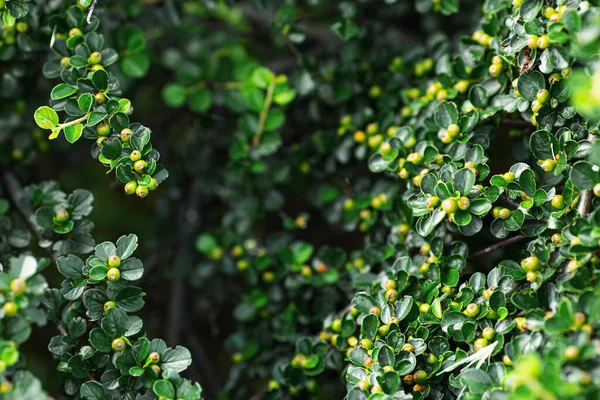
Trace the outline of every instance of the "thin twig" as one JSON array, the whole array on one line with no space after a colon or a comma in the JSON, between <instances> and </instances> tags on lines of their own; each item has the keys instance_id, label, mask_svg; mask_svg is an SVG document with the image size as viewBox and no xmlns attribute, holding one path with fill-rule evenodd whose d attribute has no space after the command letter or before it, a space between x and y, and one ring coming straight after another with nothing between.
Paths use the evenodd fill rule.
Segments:
<instances>
[{"instance_id":1,"label":"thin twig","mask_svg":"<svg viewBox=\"0 0 600 400\"><path fill-rule=\"evenodd\" d=\"M481 250L474 253L467 258L472 259L482 255L486 254L495 250L523 240L527 238L526 236L522 235L518 235L495 244L487 247Z\"/></svg>"},{"instance_id":2,"label":"thin twig","mask_svg":"<svg viewBox=\"0 0 600 400\"><path fill-rule=\"evenodd\" d=\"M88 24L91 24L91 18L96 5L98 0L94 0L90 6L88 13L87 18L86 20Z\"/></svg>"},{"instance_id":3,"label":"thin twig","mask_svg":"<svg viewBox=\"0 0 600 400\"><path fill-rule=\"evenodd\" d=\"M273 80L270 84L268 88L264 106L260 113L258 126L257 131L253 139L253 147L257 147L260 143L261 137L263 133L265 128L266 120L273 98L274 91L276 84L274 77Z\"/></svg>"}]
</instances>

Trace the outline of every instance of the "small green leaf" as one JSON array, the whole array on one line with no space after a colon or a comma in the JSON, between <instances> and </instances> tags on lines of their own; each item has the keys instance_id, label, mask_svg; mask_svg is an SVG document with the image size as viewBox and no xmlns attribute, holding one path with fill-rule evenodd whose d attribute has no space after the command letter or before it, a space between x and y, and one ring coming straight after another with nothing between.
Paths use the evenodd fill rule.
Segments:
<instances>
[{"instance_id":1,"label":"small green leaf","mask_svg":"<svg viewBox=\"0 0 600 400\"><path fill-rule=\"evenodd\" d=\"M78 88L64 83L61 83L56 86L55 86L51 92L51 96L52 100L57 100L62 99L68 97L77 92Z\"/></svg>"},{"instance_id":2,"label":"small green leaf","mask_svg":"<svg viewBox=\"0 0 600 400\"><path fill-rule=\"evenodd\" d=\"M42 106L37 109L34 114L34 118L36 123L40 128L45 129L51 129L55 127L59 124L59 119L57 113L51 108L47 106Z\"/></svg>"}]
</instances>

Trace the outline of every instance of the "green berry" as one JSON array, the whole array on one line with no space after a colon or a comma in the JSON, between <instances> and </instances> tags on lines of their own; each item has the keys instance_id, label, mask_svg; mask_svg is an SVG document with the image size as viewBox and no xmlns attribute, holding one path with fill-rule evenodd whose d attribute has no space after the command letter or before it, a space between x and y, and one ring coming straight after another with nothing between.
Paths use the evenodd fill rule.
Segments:
<instances>
[{"instance_id":1,"label":"green berry","mask_svg":"<svg viewBox=\"0 0 600 400\"><path fill-rule=\"evenodd\" d=\"M94 96L97 104L102 104L106 101L106 97L104 93L102 92L97 92Z\"/></svg>"},{"instance_id":2,"label":"green berry","mask_svg":"<svg viewBox=\"0 0 600 400\"><path fill-rule=\"evenodd\" d=\"M142 160L136 160L134 164L134 170L139 173L141 173L147 165L146 161Z\"/></svg>"},{"instance_id":3,"label":"green berry","mask_svg":"<svg viewBox=\"0 0 600 400\"><path fill-rule=\"evenodd\" d=\"M475 340L474 345L474 351L477 352L488 345L489 344L487 339L483 338L479 338Z\"/></svg>"},{"instance_id":4,"label":"green berry","mask_svg":"<svg viewBox=\"0 0 600 400\"><path fill-rule=\"evenodd\" d=\"M18 312L18 307L16 303L12 302L9 301L4 304L2 309L3 309L4 314L9 317L15 316Z\"/></svg>"},{"instance_id":5,"label":"green berry","mask_svg":"<svg viewBox=\"0 0 600 400\"><path fill-rule=\"evenodd\" d=\"M82 34L81 30L77 28L73 28L68 32L69 37L76 36L81 36Z\"/></svg>"},{"instance_id":6,"label":"green berry","mask_svg":"<svg viewBox=\"0 0 600 400\"><path fill-rule=\"evenodd\" d=\"M110 268L107 273L107 279L110 281L118 281L120 278L120 273L119 269L115 268Z\"/></svg>"},{"instance_id":7,"label":"green berry","mask_svg":"<svg viewBox=\"0 0 600 400\"><path fill-rule=\"evenodd\" d=\"M530 49L535 49L538 47L538 43L539 37L535 35L530 35L527 40L527 44Z\"/></svg>"},{"instance_id":8,"label":"green berry","mask_svg":"<svg viewBox=\"0 0 600 400\"><path fill-rule=\"evenodd\" d=\"M0 384L0 393L3 394L8 394L12 392L13 390L13 385L10 381L6 380Z\"/></svg>"},{"instance_id":9,"label":"green berry","mask_svg":"<svg viewBox=\"0 0 600 400\"><path fill-rule=\"evenodd\" d=\"M149 189L146 187L142 186L138 186L136 189L136 195L141 198L143 198L147 196L149 192Z\"/></svg>"},{"instance_id":10,"label":"green berry","mask_svg":"<svg viewBox=\"0 0 600 400\"><path fill-rule=\"evenodd\" d=\"M111 346L113 350L119 352L124 350L125 348L125 343L123 339L121 338L117 338L112 341Z\"/></svg>"},{"instance_id":11,"label":"green berry","mask_svg":"<svg viewBox=\"0 0 600 400\"><path fill-rule=\"evenodd\" d=\"M441 206L443 211L449 214L456 212L456 211L458 207L456 200L451 198L449 198L442 201L442 205Z\"/></svg>"},{"instance_id":12,"label":"green berry","mask_svg":"<svg viewBox=\"0 0 600 400\"><path fill-rule=\"evenodd\" d=\"M127 195L131 195L135 193L138 186L136 181L131 181L127 183L124 188L125 192Z\"/></svg>"},{"instance_id":13,"label":"green berry","mask_svg":"<svg viewBox=\"0 0 600 400\"><path fill-rule=\"evenodd\" d=\"M392 302L396 301L398 297L398 293L396 290L392 289L388 289L385 294L385 296L388 302Z\"/></svg>"},{"instance_id":14,"label":"green berry","mask_svg":"<svg viewBox=\"0 0 600 400\"><path fill-rule=\"evenodd\" d=\"M61 57L60 64L61 68L66 68L70 66L70 58L68 57L63 57L62 59Z\"/></svg>"},{"instance_id":15,"label":"green berry","mask_svg":"<svg viewBox=\"0 0 600 400\"><path fill-rule=\"evenodd\" d=\"M160 354L157 352L151 352L148 357L150 361L150 362L155 364L159 362L160 360Z\"/></svg>"},{"instance_id":16,"label":"green berry","mask_svg":"<svg viewBox=\"0 0 600 400\"><path fill-rule=\"evenodd\" d=\"M432 196L427 199L426 204L428 209L432 209L438 206L438 205L440 201L438 197L436 196Z\"/></svg>"},{"instance_id":17,"label":"green berry","mask_svg":"<svg viewBox=\"0 0 600 400\"><path fill-rule=\"evenodd\" d=\"M551 205L556 209L560 209L558 210L565 208L565 204L563 196L559 194L554 196L551 201Z\"/></svg>"},{"instance_id":18,"label":"green berry","mask_svg":"<svg viewBox=\"0 0 600 400\"><path fill-rule=\"evenodd\" d=\"M596 197L600 197L600 183L597 183L593 188L593 192Z\"/></svg>"},{"instance_id":19,"label":"green berry","mask_svg":"<svg viewBox=\"0 0 600 400\"><path fill-rule=\"evenodd\" d=\"M555 168L557 164L555 160L553 159L547 159L540 162L540 164L541 168L546 172L552 172Z\"/></svg>"},{"instance_id":20,"label":"green berry","mask_svg":"<svg viewBox=\"0 0 600 400\"><path fill-rule=\"evenodd\" d=\"M414 152L407 155L409 156L406 157L406 161L416 165L420 165L423 161L423 156L419 153Z\"/></svg>"},{"instance_id":21,"label":"green berry","mask_svg":"<svg viewBox=\"0 0 600 400\"><path fill-rule=\"evenodd\" d=\"M470 303L466 308L464 314L472 318L474 318L479 314L480 310L480 309L479 305L475 303Z\"/></svg>"},{"instance_id":22,"label":"green berry","mask_svg":"<svg viewBox=\"0 0 600 400\"><path fill-rule=\"evenodd\" d=\"M55 218L58 223L63 223L69 220L70 216L68 211L63 209L58 211L57 212Z\"/></svg>"},{"instance_id":23,"label":"green berry","mask_svg":"<svg viewBox=\"0 0 600 400\"><path fill-rule=\"evenodd\" d=\"M466 197L462 196L464 197L460 197L457 202L457 205L460 210L467 210L470 206L470 199Z\"/></svg>"},{"instance_id":24,"label":"green berry","mask_svg":"<svg viewBox=\"0 0 600 400\"><path fill-rule=\"evenodd\" d=\"M526 272L534 271L533 272L540 270L541 266L540 261L537 257L533 256L531 256L526 258L521 261L521 268Z\"/></svg>"},{"instance_id":25,"label":"green berry","mask_svg":"<svg viewBox=\"0 0 600 400\"><path fill-rule=\"evenodd\" d=\"M510 217L512 213L509 209L505 208L502 208L499 213L499 217L504 220L506 220Z\"/></svg>"},{"instance_id":26,"label":"green berry","mask_svg":"<svg viewBox=\"0 0 600 400\"><path fill-rule=\"evenodd\" d=\"M9 288L10 286L10 291L16 296L18 296L24 293L27 287L26 281L20 278L14 278L10 283Z\"/></svg>"},{"instance_id":27,"label":"green berry","mask_svg":"<svg viewBox=\"0 0 600 400\"><path fill-rule=\"evenodd\" d=\"M384 155L388 155L391 153L392 149L392 148L389 142L383 142L380 146L380 152Z\"/></svg>"},{"instance_id":28,"label":"green berry","mask_svg":"<svg viewBox=\"0 0 600 400\"><path fill-rule=\"evenodd\" d=\"M100 52L96 51L94 52L92 52L90 56L88 58L88 63L93 65L96 64L100 63L102 59L102 56Z\"/></svg>"},{"instance_id":29,"label":"green berry","mask_svg":"<svg viewBox=\"0 0 600 400\"><path fill-rule=\"evenodd\" d=\"M132 134L133 133L131 129L127 128L124 128L120 133L121 140L125 143L126 143L129 141Z\"/></svg>"},{"instance_id":30,"label":"green berry","mask_svg":"<svg viewBox=\"0 0 600 400\"><path fill-rule=\"evenodd\" d=\"M419 308L420 313L425 314L430 309L430 305L426 303L424 303L420 305Z\"/></svg>"},{"instance_id":31,"label":"green berry","mask_svg":"<svg viewBox=\"0 0 600 400\"><path fill-rule=\"evenodd\" d=\"M488 70L490 75L495 78L499 77L502 72L503 68L501 64L491 64Z\"/></svg>"},{"instance_id":32,"label":"green berry","mask_svg":"<svg viewBox=\"0 0 600 400\"><path fill-rule=\"evenodd\" d=\"M503 208L501 206L497 206L493 208L492 211L491 211L494 218L498 218L500 217L500 213Z\"/></svg>"},{"instance_id":33,"label":"green berry","mask_svg":"<svg viewBox=\"0 0 600 400\"><path fill-rule=\"evenodd\" d=\"M114 256L110 256L108 260L108 266L111 268L118 268L121 264L121 259L116 255L112 255Z\"/></svg>"},{"instance_id":34,"label":"green berry","mask_svg":"<svg viewBox=\"0 0 600 400\"><path fill-rule=\"evenodd\" d=\"M360 346L368 350L372 349L374 344L373 343L370 339L366 338L365 338L360 341Z\"/></svg>"},{"instance_id":35,"label":"green berry","mask_svg":"<svg viewBox=\"0 0 600 400\"><path fill-rule=\"evenodd\" d=\"M580 353L580 351L576 346L570 345L564 350L564 354L565 358L568 362L576 361L579 357Z\"/></svg>"},{"instance_id":36,"label":"green berry","mask_svg":"<svg viewBox=\"0 0 600 400\"><path fill-rule=\"evenodd\" d=\"M543 49L545 49L549 47L550 41L549 37L547 35L543 35L538 39L537 44L538 48Z\"/></svg>"},{"instance_id":37,"label":"green berry","mask_svg":"<svg viewBox=\"0 0 600 400\"><path fill-rule=\"evenodd\" d=\"M116 308L117 305L116 304L114 301L108 301L104 303L103 308L104 312L106 313L111 309Z\"/></svg>"},{"instance_id":38,"label":"green berry","mask_svg":"<svg viewBox=\"0 0 600 400\"><path fill-rule=\"evenodd\" d=\"M449 133L452 137L456 137L460 132L460 127L456 124L452 124L447 127L448 134Z\"/></svg>"},{"instance_id":39,"label":"green berry","mask_svg":"<svg viewBox=\"0 0 600 400\"><path fill-rule=\"evenodd\" d=\"M482 334L483 338L487 339L489 342L489 340L493 340L496 334L496 332L494 328L490 327L487 327L483 329Z\"/></svg>"},{"instance_id":40,"label":"green berry","mask_svg":"<svg viewBox=\"0 0 600 400\"><path fill-rule=\"evenodd\" d=\"M131 152L129 157L131 161L135 162L139 160L141 160L142 154L137 150L135 150Z\"/></svg>"},{"instance_id":41,"label":"green berry","mask_svg":"<svg viewBox=\"0 0 600 400\"><path fill-rule=\"evenodd\" d=\"M342 322L339 318L332 321L331 325L331 329L335 332L341 332Z\"/></svg>"},{"instance_id":42,"label":"green berry","mask_svg":"<svg viewBox=\"0 0 600 400\"><path fill-rule=\"evenodd\" d=\"M547 103L550 98L550 92L546 89L540 89L537 93L536 98L539 102L543 104Z\"/></svg>"},{"instance_id":43,"label":"green berry","mask_svg":"<svg viewBox=\"0 0 600 400\"><path fill-rule=\"evenodd\" d=\"M156 178L152 178L151 181L150 185L148 187L149 190L152 191L156 190L157 189L159 184Z\"/></svg>"},{"instance_id":44,"label":"green berry","mask_svg":"<svg viewBox=\"0 0 600 400\"><path fill-rule=\"evenodd\" d=\"M427 382L428 376L427 372L423 370L417 370L414 374L413 376L414 380L415 383L419 384L423 384Z\"/></svg>"}]
</instances>

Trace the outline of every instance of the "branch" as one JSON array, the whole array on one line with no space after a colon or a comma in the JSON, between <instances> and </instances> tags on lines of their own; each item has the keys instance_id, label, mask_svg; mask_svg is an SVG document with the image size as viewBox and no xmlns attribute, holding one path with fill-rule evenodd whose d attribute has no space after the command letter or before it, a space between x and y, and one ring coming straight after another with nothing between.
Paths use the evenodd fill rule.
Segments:
<instances>
[{"instance_id":1,"label":"branch","mask_svg":"<svg viewBox=\"0 0 600 400\"><path fill-rule=\"evenodd\" d=\"M495 244L487 247L481 250L474 253L467 258L472 259L477 257L491 252L495 250L526 239L527 237L523 235L518 235Z\"/></svg>"},{"instance_id":2,"label":"branch","mask_svg":"<svg viewBox=\"0 0 600 400\"><path fill-rule=\"evenodd\" d=\"M17 178L8 167L4 166L1 177L3 186L4 186L11 201L30 230L38 239L38 241L45 241L41 233L41 229L37 223L33 212L22 204L22 200L24 196L24 192L22 186ZM54 262L58 259L58 255L51 247L47 247L51 257Z\"/></svg>"},{"instance_id":3,"label":"branch","mask_svg":"<svg viewBox=\"0 0 600 400\"><path fill-rule=\"evenodd\" d=\"M91 24L91 18L96 5L97 5L98 0L94 0L91 5L89 9L86 21L89 24Z\"/></svg>"},{"instance_id":4,"label":"branch","mask_svg":"<svg viewBox=\"0 0 600 400\"><path fill-rule=\"evenodd\" d=\"M266 120L273 98L274 91L276 84L275 79L273 79L268 88L265 103L263 108L260 113L258 126L257 131L253 139L253 147L257 147L260 143L261 137L264 131Z\"/></svg>"}]
</instances>

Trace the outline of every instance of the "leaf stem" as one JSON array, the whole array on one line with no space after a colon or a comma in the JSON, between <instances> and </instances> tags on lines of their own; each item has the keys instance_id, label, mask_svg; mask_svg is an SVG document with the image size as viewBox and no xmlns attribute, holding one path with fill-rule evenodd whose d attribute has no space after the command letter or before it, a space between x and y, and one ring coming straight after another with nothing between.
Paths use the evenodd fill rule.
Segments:
<instances>
[{"instance_id":1,"label":"leaf stem","mask_svg":"<svg viewBox=\"0 0 600 400\"><path fill-rule=\"evenodd\" d=\"M62 130L65 127L75 125L84 121L87 120L90 114L88 113L85 114L85 115L79 118L72 121L66 122L68 123L59 124L59 126Z\"/></svg>"},{"instance_id":2,"label":"leaf stem","mask_svg":"<svg viewBox=\"0 0 600 400\"><path fill-rule=\"evenodd\" d=\"M275 86L276 86L275 79L273 79L268 88L264 106L260 113L258 126L257 131L253 139L253 147L257 147L260 143L261 137L264 131L266 120L270 107L272 103Z\"/></svg>"}]
</instances>

